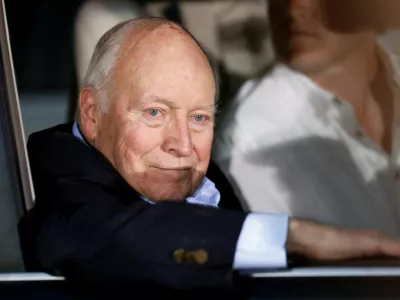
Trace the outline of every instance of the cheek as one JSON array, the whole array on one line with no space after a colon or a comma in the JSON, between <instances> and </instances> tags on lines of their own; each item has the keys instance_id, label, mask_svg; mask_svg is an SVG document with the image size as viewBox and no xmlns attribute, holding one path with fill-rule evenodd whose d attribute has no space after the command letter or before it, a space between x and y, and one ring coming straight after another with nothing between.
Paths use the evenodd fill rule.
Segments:
<instances>
[{"instance_id":1,"label":"cheek","mask_svg":"<svg viewBox=\"0 0 400 300\"><path fill-rule=\"evenodd\" d=\"M213 132L211 129L210 131L204 132L198 134L193 137L193 142L199 161L199 165L206 166L207 168L210 159L212 143L213 139Z\"/></svg>"},{"instance_id":2,"label":"cheek","mask_svg":"<svg viewBox=\"0 0 400 300\"><path fill-rule=\"evenodd\" d=\"M126 169L126 172L139 172L144 171L146 163L146 155L154 150L158 146L160 133L158 132L159 130L145 126L138 121L134 122L127 122L124 126L124 130L119 138L116 151L116 156L119 157L120 164Z\"/></svg>"},{"instance_id":3,"label":"cheek","mask_svg":"<svg viewBox=\"0 0 400 300\"><path fill-rule=\"evenodd\" d=\"M103 123L98 129L96 133L96 136L94 142L94 146L108 158L113 164L113 153L114 149L113 148L116 143L116 139L118 134L117 128L118 124L114 123L113 120L104 118L102 121ZM106 126L104 124L111 124Z\"/></svg>"}]
</instances>

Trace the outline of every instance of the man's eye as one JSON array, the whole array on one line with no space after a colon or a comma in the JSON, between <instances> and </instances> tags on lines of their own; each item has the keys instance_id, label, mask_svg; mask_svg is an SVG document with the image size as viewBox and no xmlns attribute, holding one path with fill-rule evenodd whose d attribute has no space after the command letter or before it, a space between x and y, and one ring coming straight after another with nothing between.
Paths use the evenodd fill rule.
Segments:
<instances>
[{"instance_id":1,"label":"man's eye","mask_svg":"<svg viewBox=\"0 0 400 300\"><path fill-rule=\"evenodd\" d=\"M148 109L147 112L151 117L158 117L161 113L161 111L157 109Z\"/></svg>"},{"instance_id":2,"label":"man's eye","mask_svg":"<svg viewBox=\"0 0 400 300\"><path fill-rule=\"evenodd\" d=\"M197 122L203 122L205 120L205 116L201 115L196 115L195 117L194 115L194 120Z\"/></svg>"}]
</instances>

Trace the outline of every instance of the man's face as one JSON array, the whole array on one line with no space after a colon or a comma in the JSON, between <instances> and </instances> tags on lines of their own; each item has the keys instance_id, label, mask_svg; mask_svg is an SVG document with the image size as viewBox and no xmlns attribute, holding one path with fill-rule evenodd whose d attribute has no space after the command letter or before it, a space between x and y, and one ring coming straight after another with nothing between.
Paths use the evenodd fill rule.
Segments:
<instances>
[{"instance_id":1,"label":"man's face","mask_svg":"<svg viewBox=\"0 0 400 300\"><path fill-rule=\"evenodd\" d=\"M279 57L285 62L298 71L308 74L320 73L345 57L352 51L363 44L368 39L372 36L370 31L365 31L360 24L356 24L352 22L350 14L342 14L346 10L346 2L353 0L269 0L269 13L273 37L276 50ZM340 30L344 23L349 26L345 30Z\"/></svg>"},{"instance_id":2,"label":"man's face","mask_svg":"<svg viewBox=\"0 0 400 300\"><path fill-rule=\"evenodd\" d=\"M114 90L108 114L102 115L94 144L114 165L119 172L132 187L142 195L152 201L169 200L182 200L195 192L202 180L208 167L213 134L214 101L215 91L213 75L206 59L197 46L184 33L174 32L160 28L150 34L159 35L155 40L144 39L134 46L125 44L113 76ZM175 32L181 30L174 28Z\"/></svg>"}]
</instances>

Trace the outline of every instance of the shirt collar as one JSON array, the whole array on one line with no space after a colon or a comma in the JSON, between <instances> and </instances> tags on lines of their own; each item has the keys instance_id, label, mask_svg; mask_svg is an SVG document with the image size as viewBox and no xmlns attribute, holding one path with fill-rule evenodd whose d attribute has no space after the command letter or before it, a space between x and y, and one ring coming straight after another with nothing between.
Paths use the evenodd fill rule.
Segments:
<instances>
[{"instance_id":1,"label":"shirt collar","mask_svg":"<svg viewBox=\"0 0 400 300\"><path fill-rule=\"evenodd\" d=\"M220 194L214 183L205 176L201 184L194 194L186 199L187 204L188 203L214 207L218 208L218 206L220 199ZM80 131L79 127L77 122L74 122L72 130L73 135L79 139L88 146L87 142ZM143 200L151 204L156 204L142 196L141 197Z\"/></svg>"},{"instance_id":2,"label":"shirt collar","mask_svg":"<svg viewBox=\"0 0 400 300\"><path fill-rule=\"evenodd\" d=\"M78 126L78 123L76 122L74 122L72 130L73 135L78 138L87 145L88 145L86 141L83 137Z\"/></svg>"}]
</instances>

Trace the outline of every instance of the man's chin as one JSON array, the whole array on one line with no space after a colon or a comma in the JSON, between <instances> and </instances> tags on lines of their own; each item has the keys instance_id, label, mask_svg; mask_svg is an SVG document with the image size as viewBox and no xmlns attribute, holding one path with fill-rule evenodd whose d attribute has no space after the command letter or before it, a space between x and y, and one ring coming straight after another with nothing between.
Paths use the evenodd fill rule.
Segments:
<instances>
[{"instance_id":1,"label":"man's chin","mask_svg":"<svg viewBox=\"0 0 400 300\"><path fill-rule=\"evenodd\" d=\"M193 194L191 187L192 186L177 184L172 184L164 186L160 185L155 189L150 190L147 197L146 198L153 202L168 201L183 201L192 194Z\"/></svg>"},{"instance_id":2,"label":"man's chin","mask_svg":"<svg viewBox=\"0 0 400 300\"><path fill-rule=\"evenodd\" d=\"M157 195L151 196L149 197L149 201L157 203L165 201L172 201L181 202L185 201L186 198L190 196L188 195L180 195L172 194L166 195L168 194L164 194L162 195Z\"/></svg>"},{"instance_id":3,"label":"man's chin","mask_svg":"<svg viewBox=\"0 0 400 300\"><path fill-rule=\"evenodd\" d=\"M148 172L145 174L135 174L135 176L129 176L130 182L128 181L135 190L145 198L152 202L167 201L182 201L194 194L197 189L200 185L204 176L203 174L193 174L192 171L187 175L185 170L184 172L169 172L164 173L160 172ZM186 176L181 176L182 173Z\"/></svg>"}]
</instances>

